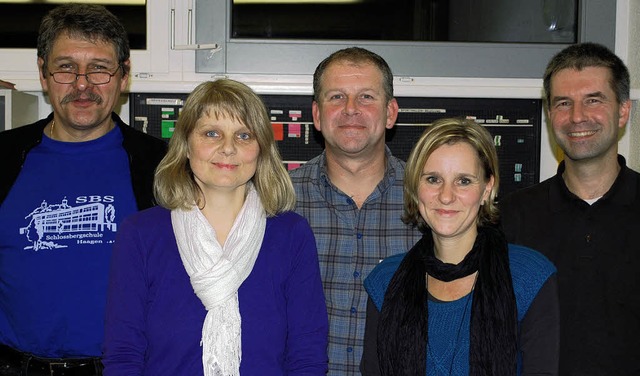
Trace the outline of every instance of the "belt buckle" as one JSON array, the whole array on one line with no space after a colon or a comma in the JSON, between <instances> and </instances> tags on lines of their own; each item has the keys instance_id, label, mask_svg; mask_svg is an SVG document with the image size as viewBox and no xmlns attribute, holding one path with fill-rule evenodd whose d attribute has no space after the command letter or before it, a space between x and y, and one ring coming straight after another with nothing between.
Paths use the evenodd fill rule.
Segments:
<instances>
[{"instance_id":1,"label":"belt buckle","mask_svg":"<svg viewBox=\"0 0 640 376\"><path fill-rule=\"evenodd\" d=\"M67 367L67 362L50 362L49 364L50 376L55 376L55 371L56 367L68 368Z\"/></svg>"}]
</instances>

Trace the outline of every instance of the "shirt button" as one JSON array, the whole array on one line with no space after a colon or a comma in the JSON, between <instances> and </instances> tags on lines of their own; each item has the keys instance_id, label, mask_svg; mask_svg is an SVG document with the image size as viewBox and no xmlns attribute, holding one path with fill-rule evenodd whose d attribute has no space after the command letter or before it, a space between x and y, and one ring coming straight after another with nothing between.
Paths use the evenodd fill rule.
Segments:
<instances>
[{"instance_id":1,"label":"shirt button","mask_svg":"<svg viewBox=\"0 0 640 376\"><path fill-rule=\"evenodd\" d=\"M591 239L591 235L586 235L585 239L587 243L590 243Z\"/></svg>"},{"instance_id":2,"label":"shirt button","mask_svg":"<svg viewBox=\"0 0 640 376\"><path fill-rule=\"evenodd\" d=\"M351 347L347 347L347 352L351 353L352 351L353 353L353 348Z\"/></svg>"},{"instance_id":3,"label":"shirt button","mask_svg":"<svg viewBox=\"0 0 640 376\"><path fill-rule=\"evenodd\" d=\"M357 239L361 239L363 237L362 233L357 233Z\"/></svg>"},{"instance_id":4,"label":"shirt button","mask_svg":"<svg viewBox=\"0 0 640 376\"><path fill-rule=\"evenodd\" d=\"M358 278L360 275L361 274L357 271L356 270L353 274L354 278Z\"/></svg>"},{"instance_id":5,"label":"shirt button","mask_svg":"<svg viewBox=\"0 0 640 376\"><path fill-rule=\"evenodd\" d=\"M350 311L351 311L352 315L353 314L357 313L357 311L355 307L352 307Z\"/></svg>"}]
</instances>

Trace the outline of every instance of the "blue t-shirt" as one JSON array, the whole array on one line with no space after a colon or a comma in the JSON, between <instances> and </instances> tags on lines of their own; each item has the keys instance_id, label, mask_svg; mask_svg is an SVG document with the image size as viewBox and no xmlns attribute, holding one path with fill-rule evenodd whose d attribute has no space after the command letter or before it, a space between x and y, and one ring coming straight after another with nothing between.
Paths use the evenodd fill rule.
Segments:
<instances>
[{"instance_id":1,"label":"blue t-shirt","mask_svg":"<svg viewBox=\"0 0 640 376\"><path fill-rule=\"evenodd\" d=\"M120 128L116 127L103 137L92 141L75 143L55 141L45 136L40 144L30 151L18 177L0 208L0 342L19 350L44 357L66 357L99 356L101 352L107 279L111 250L119 223L126 216L137 210L131 182L128 157L122 146L123 137Z\"/></svg>"}]
</instances>

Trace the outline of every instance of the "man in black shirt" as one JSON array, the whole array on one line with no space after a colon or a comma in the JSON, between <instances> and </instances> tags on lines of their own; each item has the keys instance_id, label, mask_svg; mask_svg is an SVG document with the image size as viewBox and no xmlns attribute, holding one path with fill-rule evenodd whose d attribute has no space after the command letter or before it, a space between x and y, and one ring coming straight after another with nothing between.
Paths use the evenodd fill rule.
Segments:
<instances>
[{"instance_id":1,"label":"man in black shirt","mask_svg":"<svg viewBox=\"0 0 640 376\"><path fill-rule=\"evenodd\" d=\"M618 139L629 118L631 107L629 73L623 62L606 47L591 43L571 45L551 59L544 74L544 86L547 108L553 136L565 155L556 175L541 183L508 196L500 202L503 227L510 242L525 245L544 253L558 268L561 326L560 375L635 375L640 373L640 247L640 174L628 168L625 159L618 154Z\"/></svg>"}]
</instances>

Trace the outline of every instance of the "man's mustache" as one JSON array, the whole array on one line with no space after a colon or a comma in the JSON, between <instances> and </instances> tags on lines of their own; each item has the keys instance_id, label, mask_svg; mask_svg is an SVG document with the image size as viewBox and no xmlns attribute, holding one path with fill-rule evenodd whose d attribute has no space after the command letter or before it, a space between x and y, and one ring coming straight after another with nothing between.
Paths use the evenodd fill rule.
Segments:
<instances>
[{"instance_id":1,"label":"man's mustache","mask_svg":"<svg viewBox=\"0 0 640 376\"><path fill-rule=\"evenodd\" d=\"M67 95L62 98L61 103L62 104L66 104L82 98L82 99L97 102L95 103L99 105L102 104L103 100L100 96L94 93L90 92L86 93L75 92Z\"/></svg>"}]
</instances>

